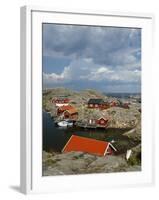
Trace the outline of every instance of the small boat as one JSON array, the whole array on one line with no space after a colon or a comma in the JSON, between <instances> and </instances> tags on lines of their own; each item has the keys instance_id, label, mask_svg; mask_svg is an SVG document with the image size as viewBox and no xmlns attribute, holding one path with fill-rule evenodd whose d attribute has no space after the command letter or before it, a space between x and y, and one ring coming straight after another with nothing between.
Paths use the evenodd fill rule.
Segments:
<instances>
[{"instance_id":1,"label":"small boat","mask_svg":"<svg viewBox=\"0 0 159 200\"><path fill-rule=\"evenodd\" d=\"M61 121L57 123L59 125L57 126L63 127L67 127L68 125L69 124L65 121Z\"/></svg>"},{"instance_id":2,"label":"small boat","mask_svg":"<svg viewBox=\"0 0 159 200\"><path fill-rule=\"evenodd\" d=\"M58 126L62 127L73 126L73 122L71 121L61 121L57 123L58 125Z\"/></svg>"},{"instance_id":3,"label":"small boat","mask_svg":"<svg viewBox=\"0 0 159 200\"><path fill-rule=\"evenodd\" d=\"M73 126L73 121L68 119L64 120L68 123L68 126Z\"/></svg>"}]
</instances>

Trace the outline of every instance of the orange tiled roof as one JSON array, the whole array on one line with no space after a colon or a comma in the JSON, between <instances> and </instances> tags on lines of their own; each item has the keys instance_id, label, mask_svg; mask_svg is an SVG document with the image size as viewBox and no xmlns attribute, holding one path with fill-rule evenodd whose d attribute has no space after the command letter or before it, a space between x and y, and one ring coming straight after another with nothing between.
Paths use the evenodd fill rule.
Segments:
<instances>
[{"instance_id":1,"label":"orange tiled roof","mask_svg":"<svg viewBox=\"0 0 159 200\"><path fill-rule=\"evenodd\" d=\"M73 106L69 105L63 105L65 106L61 106L59 109L60 111L64 111L69 110L75 108Z\"/></svg>"},{"instance_id":2,"label":"orange tiled roof","mask_svg":"<svg viewBox=\"0 0 159 200\"><path fill-rule=\"evenodd\" d=\"M107 154L106 153L110 143L109 142L101 141L94 139L82 137L80 136L72 135L68 142L66 144L62 151L62 152L79 151L85 152L89 153L103 156Z\"/></svg>"},{"instance_id":3,"label":"orange tiled roof","mask_svg":"<svg viewBox=\"0 0 159 200\"><path fill-rule=\"evenodd\" d=\"M71 109L64 110L67 111L71 114L77 113L77 112L76 108L72 107Z\"/></svg>"}]
</instances>

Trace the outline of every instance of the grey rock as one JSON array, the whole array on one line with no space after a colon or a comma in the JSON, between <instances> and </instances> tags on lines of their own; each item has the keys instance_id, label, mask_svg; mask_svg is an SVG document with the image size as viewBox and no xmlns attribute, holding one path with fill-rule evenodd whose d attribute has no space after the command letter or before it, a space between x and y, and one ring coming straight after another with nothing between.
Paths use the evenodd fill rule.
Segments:
<instances>
[{"instance_id":1,"label":"grey rock","mask_svg":"<svg viewBox=\"0 0 159 200\"><path fill-rule=\"evenodd\" d=\"M97 156L81 152L72 152L53 155L51 156L53 157L49 157L49 163L48 161L48 157L46 152L44 152L46 160L43 160L43 175L46 176L61 175L78 174L99 173L122 172L120 171L136 171L140 170L140 166L130 166L125 159L123 155L121 156L105 156L107 157Z\"/></svg>"}]
</instances>

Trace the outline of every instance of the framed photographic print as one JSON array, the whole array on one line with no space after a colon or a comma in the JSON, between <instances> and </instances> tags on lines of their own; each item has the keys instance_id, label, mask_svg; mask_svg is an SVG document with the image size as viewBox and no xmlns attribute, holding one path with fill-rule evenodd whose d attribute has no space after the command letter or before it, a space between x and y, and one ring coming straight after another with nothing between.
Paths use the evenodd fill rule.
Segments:
<instances>
[{"instance_id":1,"label":"framed photographic print","mask_svg":"<svg viewBox=\"0 0 159 200\"><path fill-rule=\"evenodd\" d=\"M32 7L21 7L21 14L21 191L24 193L69 191L83 189L105 188L118 186L136 186L153 183L154 170L153 165L153 132L152 84L151 80L152 62L152 16L147 14L139 14L90 11L81 11L77 10L71 11Z\"/></svg>"}]
</instances>

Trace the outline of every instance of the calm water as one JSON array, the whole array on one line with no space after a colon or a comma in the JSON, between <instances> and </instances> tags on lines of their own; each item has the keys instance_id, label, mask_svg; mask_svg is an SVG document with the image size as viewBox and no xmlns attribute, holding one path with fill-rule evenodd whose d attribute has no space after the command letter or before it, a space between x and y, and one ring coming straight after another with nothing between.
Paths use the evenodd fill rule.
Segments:
<instances>
[{"instance_id":1,"label":"calm water","mask_svg":"<svg viewBox=\"0 0 159 200\"><path fill-rule=\"evenodd\" d=\"M104 141L110 141L114 140L115 142L112 144L118 149L118 153L121 153L125 151L129 148L136 145L135 141L130 140L125 136L121 134L125 132L125 130L113 129L106 129L108 130L100 129L85 129L72 127L68 128L57 127L54 123L54 120L51 118L49 113L43 112L43 150L48 151L61 152L61 151L66 143L73 134L76 135L92 138Z\"/></svg>"}]
</instances>

